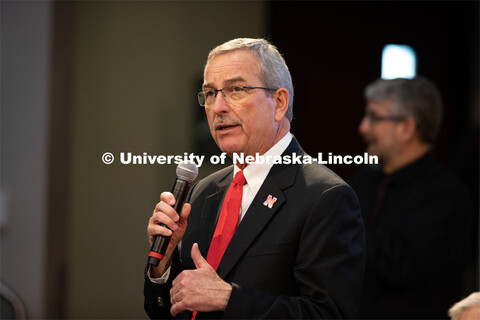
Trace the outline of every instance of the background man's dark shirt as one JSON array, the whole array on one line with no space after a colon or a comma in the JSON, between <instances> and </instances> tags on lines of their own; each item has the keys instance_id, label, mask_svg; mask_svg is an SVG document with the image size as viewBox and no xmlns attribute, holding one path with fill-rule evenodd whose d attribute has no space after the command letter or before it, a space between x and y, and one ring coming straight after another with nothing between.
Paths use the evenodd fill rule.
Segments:
<instances>
[{"instance_id":1,"label":"background man's dark shirt","mask_svg":"<svg viewBox=\"0 0 480 320\"><path fill-rule=\"evenodd\" d=\"M473 242L471 234L471 208L468 193L455 176L447 171L431 154L428 153L417 161L387 176L377 167L365 167L349 182L359 197L367 235L367 259L365 279L360 310L360 317L369 318L446 318L449 307L466 293L462 292L463 271L471 253L470 249ZM384 198L379 200L378 195Z\"/></svg>"}]
</instances>

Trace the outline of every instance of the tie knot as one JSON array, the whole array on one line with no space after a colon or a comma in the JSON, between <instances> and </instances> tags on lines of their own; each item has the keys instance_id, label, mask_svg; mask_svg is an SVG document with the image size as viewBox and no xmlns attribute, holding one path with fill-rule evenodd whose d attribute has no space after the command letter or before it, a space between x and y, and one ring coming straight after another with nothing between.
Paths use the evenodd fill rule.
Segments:
<instances>
[{"instance_id":1,"label":"tie knot","mask_svg":"<svg viewBox=\"0 0 480 320\"><path fill-rule=\"evenodd\" d=\"M234 178L233 183L243 186L245 183L246 185L246 180L243 173L243 170L239 170L241 171L238 171Z\"/></svg>"}]
</instances>

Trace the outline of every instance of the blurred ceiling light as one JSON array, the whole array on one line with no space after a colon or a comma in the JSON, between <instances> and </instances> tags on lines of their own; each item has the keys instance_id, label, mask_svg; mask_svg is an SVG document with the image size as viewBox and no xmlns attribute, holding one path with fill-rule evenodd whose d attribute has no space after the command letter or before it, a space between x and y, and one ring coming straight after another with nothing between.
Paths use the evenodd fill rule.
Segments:
<instances>
[{"instance_id":1,"label":"blurred ceiling light","mask_svg":"<svg viewBox=\"0 0 480 320\"><path fill-rule=\"evenodd\" d=\"M416 74L416 54L414 50L409 46L405 45L399 45L389 44L384 47L382 54L382 65L381 78L385 79L404 78L414 78Z\"/></svg>"}]
</instances>

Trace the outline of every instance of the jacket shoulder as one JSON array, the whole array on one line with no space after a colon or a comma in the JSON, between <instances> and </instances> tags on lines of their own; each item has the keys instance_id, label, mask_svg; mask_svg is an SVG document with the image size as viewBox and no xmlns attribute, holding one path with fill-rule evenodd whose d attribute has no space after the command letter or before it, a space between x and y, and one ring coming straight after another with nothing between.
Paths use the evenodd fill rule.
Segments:
<instances>
[{"instance_id":1,"label":"jacket shoulder","mask_svg":"<svg viewBox=\"0 0 480 320\"><path fill-rule=\"evenodd\" d=\"M320 164L305 164L300 166L299 171L300 177L305 180L308 185L316 187L323 189L329 189L336 186L349 186L345 181L334 172L325 166Z\"/></svg>"},{"instance_id":2,"label":"jacket shoulder","mask_svg":"<svg viewBox=\"0 0 480 320\"><path fill-rule=\"evenodd\" d=\"M205 191L209 192L216 189L218 187L218 183L223 180L228 179L228 175L233 172L233 164L227 167L217 171L200 180L194 184L190 193L190 196L197 195L201 192Z\"/></svg>"}]
</instances>

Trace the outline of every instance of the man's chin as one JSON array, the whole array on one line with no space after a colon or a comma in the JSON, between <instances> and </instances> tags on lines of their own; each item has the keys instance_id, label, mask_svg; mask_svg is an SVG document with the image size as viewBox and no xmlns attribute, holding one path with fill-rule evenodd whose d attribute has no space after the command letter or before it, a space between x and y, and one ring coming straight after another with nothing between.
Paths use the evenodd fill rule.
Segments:
<instances>
[{"instance_id":1,"label":"man's chin","mask_svg":"<svg viewBox=\"0 0 480 320\"><path fill-rule=\"evenodd\" d=\"M221 141L220 142L218 145L221 150L225 153L231 157L232 157L233 154L236 153L238 154L242 152L240 146L239 148L238 143L232 142L234 143L228 143Z\"/></svg>"},{"instance_id":2,"label":"man's chin","mask_svg":"<svg viewBox=\"0 0 480 320\"><path fill-rule=\"evenodd\" d=\"M370 155L377 155L377 151L374 145L370 144L369 144L366 149L367 153Z\"/></svg>"},{"instance_id":3,"label":"man's chin","mask_svg":"<svg viewBox=\"0 0 480 320\"><path fill-rule=\"evenodd\" d=\"M378 158L379 164L382 164L384 159L383 154L381 153L379 153L378 149L377 149L373 146L369 145L366 149L366 153L367 152L369 156L377 156Z\"/></svg>"}]
</instances>

